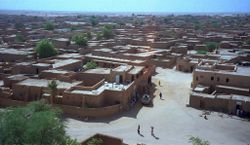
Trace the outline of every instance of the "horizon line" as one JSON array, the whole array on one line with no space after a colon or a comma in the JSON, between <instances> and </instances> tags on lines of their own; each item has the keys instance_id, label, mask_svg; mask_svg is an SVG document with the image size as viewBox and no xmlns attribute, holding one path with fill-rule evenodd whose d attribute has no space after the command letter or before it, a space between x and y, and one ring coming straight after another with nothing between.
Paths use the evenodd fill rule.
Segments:
<instances>
[{"instance_id":1,"label":"horizon line","mask_svg":"<svg viewBox=\"0 0 250 145\"><path fill-rule=\"evenodd\" d=\"M170 13L174 14L175 13L179 14L183 13L188 14L209 14L207 13L214 14L250 14L250 11L246 12L248 11L243 12L245 11L236 11L228 12L230 11L218 12L209 12L211 11L206 12L202 11L203 12L196 11L198 12L189 12L181 11L177 12L169 11L84 11L76 10L78 11L70 10L34 10L18 9L0 9L0 11L16 11L33 12L56 12L73 13Z\"/></svg>"}]
</instances>

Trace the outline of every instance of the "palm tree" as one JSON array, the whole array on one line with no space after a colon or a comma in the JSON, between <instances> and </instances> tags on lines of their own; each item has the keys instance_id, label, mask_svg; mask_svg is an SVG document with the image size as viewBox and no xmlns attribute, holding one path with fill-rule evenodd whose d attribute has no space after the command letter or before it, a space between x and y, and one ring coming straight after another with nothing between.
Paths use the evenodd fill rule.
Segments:
<instances>
[{"instance_id":1,"label":"palm tree","mask_svg":"<svg viewBox=\"0 0 250 145\"><path fill-rule=\"evenodd\" d=\"M54 80L52 80L49 84L48 82L48 87L50 91L50 103L53 104L53 101L57 91L57 87L58 85L56 81Z\"/></svg>"}]
</instances>

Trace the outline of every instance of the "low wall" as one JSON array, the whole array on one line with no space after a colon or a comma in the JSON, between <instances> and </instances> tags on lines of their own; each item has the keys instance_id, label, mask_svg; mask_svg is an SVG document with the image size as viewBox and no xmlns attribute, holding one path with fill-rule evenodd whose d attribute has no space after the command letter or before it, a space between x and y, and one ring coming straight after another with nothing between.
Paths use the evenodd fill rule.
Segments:
<instances>
[{"instance_id":1,"label":"low wall","mask_svg":"<svg viewBox=\"0 0 250 145\"><path fill-rule=\"evenodd\" d=\"M194 93L196 94L190 94L190 98L189 105L194 108L201 109L217 111L226 113L235 114L236 110L236 104L237 102L241 102L243 110L246 112L250 113L250 105L249 107L250 102L248 101L240 101L229 99L217 98L216 96L215 98L211 97L206 97L202 96L205 94ZM206 95L210 96L207 94L206 94Z\"/></svg>"},{"instance_id":2,"label":"low wall","mask_svg":"<svg viewBox=\"0 0 250 145\"><path fill-rule=\"evenodd\" d=\"M190 106L195 108L208 110L212 110L222 112L228 113L229 107L228 108L229 104L229 100L225 99L215 98L211 97L207 97L203 96L204 94L194 93L196 94L191 94L190 97ZM205 94L206 96L211 96L213 95Z\"/></svg>"},{"instance_id":3,"label":"low wall","mask_svg":"<svg viewBox=\"0 0 250 145\"><path fill-rule=\"evenodd\" d=\"M238 88L223 86L217 85L215 89L216 89L216 92L221 93L225 93L226 92L228 94L236 94L240 95L249 96L249 89L247 88Z\"/></svg>"},{"instance_id":4,"label":"low wall","mask_svg":"<svg viewBox=\"0 0 250 145\"><path fill-rule=\"evenodd\" d=\"M108 106L109 107L95 108L84 108L71 106L63 105L55 105L61 108L65 114L75 117L94 117L94 118L110 116L119 113L121 110L121 106L119 103L118 105Z\"/></svg>"}]
</instances>

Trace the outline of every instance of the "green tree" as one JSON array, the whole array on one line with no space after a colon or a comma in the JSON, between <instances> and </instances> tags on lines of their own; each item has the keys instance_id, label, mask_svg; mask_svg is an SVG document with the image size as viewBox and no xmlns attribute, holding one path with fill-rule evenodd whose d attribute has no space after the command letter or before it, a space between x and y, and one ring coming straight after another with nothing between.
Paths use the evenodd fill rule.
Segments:
<instances>
[{"instance_id":1,"label":"green tree","mask_svg":"<svg viewBox=\"0 0 250 145\"><path fill-rule=\"evenodd\" d=\"M79 34L77 35L76 35L72 37L72 41L73 41L79 46L87 46L88 39L86 34Z\"/></svg>"},{"instance_id":2,"label":"green tree","mask_svg":"<svg viewBox=\"0 0 250 145\"><path fill-rule=\"evenodd\" d=\"M70 137L66 137L66 145L80 145L82 144L78 143L76 139L71 139Z\"/></svg>"},{"instance_id":3,"label":"green tree","mask_svg":"<svg viewBox=\"0 0 250 145\"><path fill-rule=\"evenodd\" d=\"M95 16L91 16L90 18L90 22L92 26L95 26L99 23L97 17Z\"/></svg>"},{"instance_id":4,"label":"green tree","mask_svg":"<svg viewBox=\"0 0 250 145\"><path fill-rule=\"evenodd\" d=\"M55 27L53 23L51 22L46 22L44 25L44 29L47 30L54 30Z\"/></svg>"},{"instance_id":5,"label":"green tree","mask_svg":"<svg viewBox=\"0 0 250 145\"><path fill-rule=\"evenodd\" d=\"M194 145L210 145L209 141L204 140L200 139L202 138L196 137L191 136L189 139L189 142L193 144Z\"/></svg>"},{"instance_id":6,"label":"green tree","mask_svg":"<svg viewBox=\"0 0 250 145\"><path fill-rule=\"evenodd\" d=\"M86 35L86 36L88 39L89 41L92 37L92 36L91 32L87 32Z\"/></svg>"},{"instance_id":7,"label":"green tree","mask_svg":"<svg viewBox=\"0 0 250 145\"><path fill-rule=\"evenodd\" d=\"M102 33L100 32L99 31L96 35L96 39L99 40L103 39L102 38Z\"/></svg>"},{"instance_id":8,"label":"green tree","mask_svg":"<svg viewBox=\"0 0 250 145\"><path fill-rule=\"evenodd\" d=\"M56 95L57 91L57 87L58 85L56 81L54 80L52 80L52 81L48 83L48 87L50 91L50 103L53 104L53 101Z\"/></svg>"},{"instance_id":9,"label":"green tree","mask_svg":"<svg viewBox=\"0 0 250 145\"><path fill-rule=\"evenodd\" d=\"M36 49L35 50L39 57L42 58L50 57L56 55L57 55L58 52L57 51L54 47L52 43L48 40L46 39L42 39L44 40L39 41L36 46Z\"/></svg>"},{"instance_id":10,"label":"green tree","mask_svg":"<svg viewBox=\"0 0 250 145\"><path fill-rule=\"evenodd\" d=\"M114 35L113 30L113 25L105 25L102 30L102 35L105 39L109 39L113 38Z\"/></svg>"},{"instance_id":11,"label":"green tree","mask_svg":"<svg viewBox=\"0 0 250 145\"><path fill-rule=\"evenodd\" d=\"M15 38L15 41L18 42L24 42L25 40L24 36L20 34L17 34Z\"/></svg>"},{"instance_id":12,"label":"green tree","mask_svg":"<svg viewBox=\"0 0 250 145\"><path fill-rule=\"evenodd\" d=\"M87 62L85 66L86 66L87 69L93 69L97 68L97 64L93 61L92 60L88 62Z\"/></svg>"},{"instance_id":13,"label":"green tree","mask_svg":"<svg viewBox=\"0 0 250 145\"><path fill-rule=\"evenodd\" d=\"M103 140L99 138L91 138L87 143L87 145L102 145L103 144Z\"/></svg>"},{"instance_id":14,"label":"green tree","mask_svg":"<svg viewBox=\"0 0 250 145\"><path fill-rule=\"evenodd\" d=\"M217 42L208 42L207 41L206 46L210 51L214 51L216 48L217 50L218 44Z\"/></svg>"},{"instance_id":15,"label":"green tree","mask_svg":"<svg viewBox=\"0 0 250 145\"><path fill-rule=\"evenodd\" d=\"M10 108L6 109L9 111L4 111L0 113L0 144L5 145L80 145L80 144L71 139L66 135L65 130L65 126L60 118L61 114L61 111L52 107L52 106L48 105L41 101L31 103L24 107ZM75 144L67 144L71 142Z\"/></svg>"}]
</instances>

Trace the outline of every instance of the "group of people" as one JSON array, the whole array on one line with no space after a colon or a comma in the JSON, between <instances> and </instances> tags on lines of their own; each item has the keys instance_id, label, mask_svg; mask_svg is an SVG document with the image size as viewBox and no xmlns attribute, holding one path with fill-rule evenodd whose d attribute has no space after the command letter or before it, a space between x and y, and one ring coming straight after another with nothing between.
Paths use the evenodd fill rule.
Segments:
<instances>
[{"instance_id":1,"label":"group of people","mask_svg":"<svg viewBox=\"0 0 250 145\"><path fill-rule=\"evenodd\" d=\"M151 128L151 135L154 136L155 136L154 133L154 127L153 126L149 127ZM138 125L137 132L140 136L141 135L140 126L141 125Z\"/></svg>"},{"instance_id":2,"label":"group of people","mask_svg":"<svg viewBox=\"0 0 250 145\"><path fill-rule=\"evenodd\" d=\"M159 94L160 99L163 100L161 91ZM159 86L161 86L160 80L159 82Z\"/></svg>"}]
</instances>

